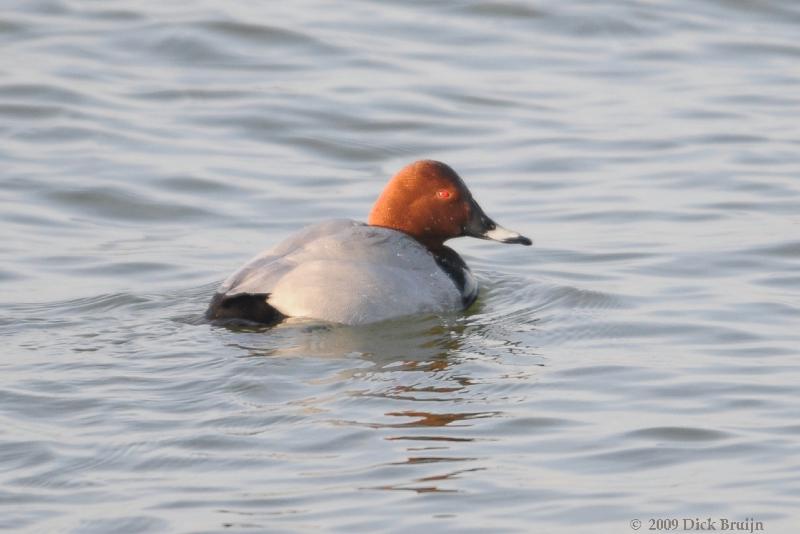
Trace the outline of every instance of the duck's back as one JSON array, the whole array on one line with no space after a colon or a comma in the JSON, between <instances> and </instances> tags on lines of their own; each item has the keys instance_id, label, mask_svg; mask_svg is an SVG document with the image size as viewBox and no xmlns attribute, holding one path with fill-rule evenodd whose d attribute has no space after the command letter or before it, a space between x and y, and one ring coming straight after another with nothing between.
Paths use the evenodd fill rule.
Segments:
<instances>
[{"instance_id":1,"label":"duck's back","mask_svg":"<svg viewBox=\"0 0 800 534\"><path fill-rule=\"evenodd\" d=\"M461 309L464 301L462 293L448 274L444 272L433 255L414 239L399 231L367 225L352 220L334 220L313 225L290 237L275 247L257 256L233 274L221 285L209 309L209 317L231 317L240 312L242 318L266 323L274 311L275 316L305 317L347 324L362 324L421 312L439 312Z\"/></svg>"}]
</instances>

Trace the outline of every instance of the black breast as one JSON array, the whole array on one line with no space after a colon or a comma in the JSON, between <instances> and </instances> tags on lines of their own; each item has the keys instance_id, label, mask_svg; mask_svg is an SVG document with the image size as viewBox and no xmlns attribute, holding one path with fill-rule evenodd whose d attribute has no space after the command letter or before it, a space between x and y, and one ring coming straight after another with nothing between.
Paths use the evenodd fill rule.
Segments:
<instances>
[{"instance_id":1,"label":"black breast","mask_svg":"<svg viewBox=\"0 0 800 534\"><path fill-rule=\"evenodd\" d=\"M436 262L439 266L453 281L462 296L462 301L464 308L469 307L477 298L478 294L477 283L469 290L466 289L468 281L472 278L471 272L462 258L451 248L444 246L432 252Z\"/></svg>"},{"instance_id":2,"label":"black breast","mask_svg":"<svg viewBox=\"0 0 800 534\"><path fill-rule=\"evenodd\" d=\"M213 297L206 314L207 319L218 321L241 320L265 324L273 324L279 322L286 317L266 302L270 294L249 294L245 293L233 295L228 295L217 293Z\"/></svg>"}]
</instances>

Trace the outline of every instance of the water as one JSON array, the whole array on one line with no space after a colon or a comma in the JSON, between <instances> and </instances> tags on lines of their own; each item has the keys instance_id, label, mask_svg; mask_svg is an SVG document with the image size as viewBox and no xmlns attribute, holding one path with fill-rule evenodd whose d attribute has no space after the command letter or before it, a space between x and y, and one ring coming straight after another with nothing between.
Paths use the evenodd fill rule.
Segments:
<instances>
[{"instance_id":1,"label":"water","mask_svg":"<svg viewBox=\"0 0 800 534\"><path fill-rule=\"evenodd\" d=\"M539 2L470 0L439 2L195 2L3 1L0 19L0 337L0 527L32 532L418 532L632 532L631 520L705 518L760 521L769 534L796 532L800 521L800 399L798 354L800 310L800 5L792 0ZM478 305L462 315L414 317L360 329L293 322L274 329L229 329L207 325L201 315L217 283L250 256L306 224L333 217L364 218L388 177L405 163L424 157L442 159L461 173L490 217L535 239L534 249L464 239L454 242L483 284Z\"/></svg>"}]
</instances>

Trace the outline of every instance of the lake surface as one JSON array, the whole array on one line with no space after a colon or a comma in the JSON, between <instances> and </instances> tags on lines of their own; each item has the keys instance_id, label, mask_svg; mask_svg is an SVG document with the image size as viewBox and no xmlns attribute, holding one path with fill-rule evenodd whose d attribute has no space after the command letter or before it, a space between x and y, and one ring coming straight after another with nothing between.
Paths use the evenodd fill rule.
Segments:
<instances>
[{"instance_id":1,"label":"lake surface","mask_svg":"<svg viewBox=\"0 0 800 534\"><path fill-rule=\"evenodd\" d=\"M27 0L0 5L0 528L32 532L631 532L635 518L648 530L650 519L759 521L769 534L799 532L800 499L800 4L794 0L611 1L275 2ZM358 328L294 321L272 329L212 327L201 316L216 285L243 262L302 226L333 217L364 219L387 179L404 164L423 157L444 160L461 174L487 213L503 225L535 238L534 248L463 239L454 242L482 283L481 299L466 313L414 317Z\"/></svg>"}]
</instances>

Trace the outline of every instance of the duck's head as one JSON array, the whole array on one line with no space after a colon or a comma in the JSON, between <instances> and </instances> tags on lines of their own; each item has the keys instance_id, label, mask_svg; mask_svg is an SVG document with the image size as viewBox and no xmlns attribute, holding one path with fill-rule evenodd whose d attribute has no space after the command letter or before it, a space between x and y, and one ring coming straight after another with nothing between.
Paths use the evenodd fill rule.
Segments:
<instances>
[{"instance_id":1,"label":"duck's head","mask_svg":"<svg viewBox=\"0 0 800 534\"><path fill-rule=\"evenodd\" d=\"M440 248L447 239L464 236L495 240L504 243L532 244L530 239L497 224L483 212L458 174L446 164L437 161L423 160L408 164L391 179L373 207L368 220L370 225L392 228L410 235L430 249Z\"/></svg>"}]
</instances>

